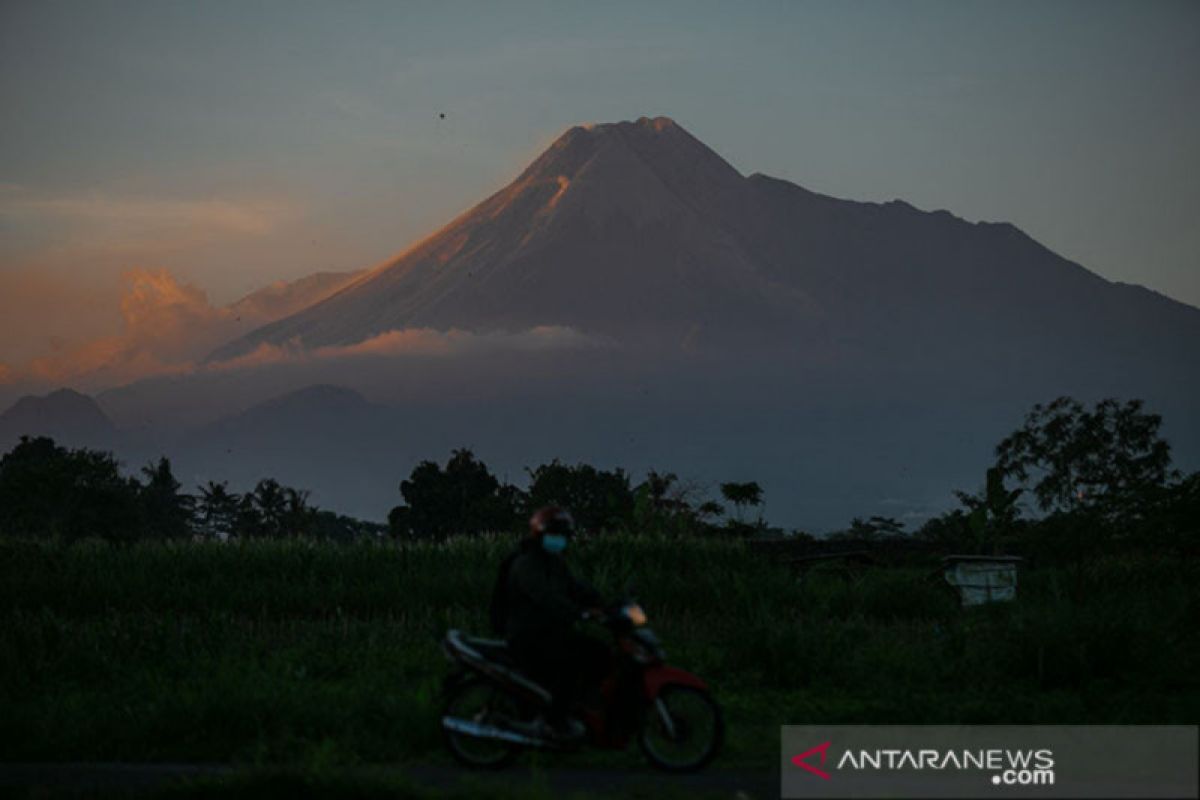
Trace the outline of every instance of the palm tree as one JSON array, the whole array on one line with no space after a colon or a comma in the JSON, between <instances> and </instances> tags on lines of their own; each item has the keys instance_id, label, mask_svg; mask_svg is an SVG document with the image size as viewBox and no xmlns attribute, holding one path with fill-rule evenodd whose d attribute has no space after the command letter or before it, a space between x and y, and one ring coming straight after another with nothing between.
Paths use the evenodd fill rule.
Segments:
<instances>
[{"instance_id":1,"label":"palm tree","mask_svg":"<svg viewBox=\"0 0 1200 800\"><path fill-rule=\"evenodd\" d=\"M733 504L736 510L736 517L739 524L744 524L743 513L745 506L760 506L762 502L762 487L755 482L738 483L734 482L720 484L721 493L727 502Z\"/></svg>"},{"instance_id":2,"label":"palm tree","mask_svg":"<svg viewBox=\"0 0 1200 800\"><path fill-rule=\"evenodd\" d=\"M199 487L200 496L197 510L201 532L209 536L223 539L235 535L237 527L238 508L241 498L237 495L228 491L226 482L215 482L211 480Z\"/></svg>"},{"instance_id":3,"label":"palm tree","mask_svg":"<svg viewBox=\"0 0 1200 800\"><path fill-rule=\"evenodd\" d=\"M251 504L259 519L261 535L279 537L283 532L284 516L287 510L287 497L284 489L275 479L261 479L256 486L251 496Z\"/></svg>"},{"instance_id":4,"label":"palm tree","mask_svg":"<svg viewBox=\"0 0 1200 800\"><path fill-rule=\"evenodd\" d=\"M284 489L284 510L281 517L281 534L293 538L304 536L312 532L316 510L308 505L309 492L288 487Z\"/></svg>"}]
</instances>

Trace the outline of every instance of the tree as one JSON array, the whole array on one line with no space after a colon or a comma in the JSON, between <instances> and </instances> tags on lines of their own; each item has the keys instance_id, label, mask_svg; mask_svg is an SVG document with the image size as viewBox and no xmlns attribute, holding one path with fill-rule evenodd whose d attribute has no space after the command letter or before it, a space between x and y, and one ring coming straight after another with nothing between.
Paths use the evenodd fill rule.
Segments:
<instances>
[{"instance_id":1,"label":"tree","mask_svg":"<svg viewBox=\"0 0 1200 800\"><path fill-rule=\"evenodd\" d=\"M519 495L499 482L469 449L460 449L453 452L444 469L432 461L422 461L399 487L406 504L395 508L389 515L389 521L404 527L392 527L392 535L438 538L462 534L472 535L512 528L517 523Z\"/></svg>"},{"instance_id":2,"label":"tree","mask_svg":"<svg viewBox=\"0 0 1200 800\"><path fill-rule=\"evenodd\" d=\"M958 551L969 547L974 537L968 515L961 509L954 509L941 515L929 518L914 534L915 539L935 545L946 550Z\"/></svg>"},{"instance_id":3,"label":"tree","mask_svg":"<svg viewBox=\"0 0 1200 800\"><path fill-rule=\"evenodd\" d=\"M856 517L852 519L849 529L842 534L841 538L871 542L898 537L903 535L904 524L891 517L873 516L866 520Z\"/></svg>"},{"instance_id":4,"label":"tree","mask_svg":"<svg viewBox=\"0 0 1200 800\"><path fill-rule=\"evenodd\" d=\"M298 538L310 535L315 532L317 523L317 510L309 505L310 492L289 487L283 489L284 505L280 518L280 527L279 534L291 538Z\"/></svg>"},{"instance_id":5,"label":"tree","mask_svg":"<svg viewBox=\"0 0 1200 800\"><path fill-rule=\"evenodd\" d=\"M762 505L762 488L758 483L754 482L739 483L735 482L729 482L720 484L720 491L725 500L734 505L738 523L744 523L744 509L749 506L753 507Z\"/></svg>"},{"instance_id":6,"label":"tree","mask_svg":"<svg viewBox=\"0 0 1200 800\"><path fill-rule=\"evenodd\" d=\"M18 445L0 459L0 531L8 535L31 535L60 536L67 539L95 536L115 541L132 539L141 535L143 522L137 482L120 474L118 461L110 454L86 449L72 450L57 446L52 439L22 437Z\"/></svg>"},{"instance_id":7,"label":"tree","mask_svg":"<svg viewBox=\"0 0 1200 800\"><path fill-rule=\"evenodd\" d=\"M278 538L284 534L284 522L287 509L287 495L285 489L274 479L267 478L259 480L253 491L244 495L239 510L239 534L253 538Z\"/></svg>"},{"instance_id":8,"label":"tree","mask_svg":"<svg viewBox=\"0 0 1200 800\"><path fill-rule=\"evenodd\" d=\"M195 500L190 496L179 492L181 485L174 477L169 460L163 456L157 463L147 464L141 471L146 480L139 493L143 508L146 531L149 536L159 538L183 538L190 534Z\"/></svg>"},{"instance_id":9,"label":"tree","mask_svg":"<svg viewBox=\"0 0 1200 800\"><path fill-rule=\"evenodd\" d=\"M599 470L587 464L567 466L556 460L528 471L531 480L527 500L527 509L531 511L546 505L559 505L568 509L573 515L580 529L586 531L613 529L629 523L633 515L634 498L627 475L620 469L609 471Z\"/></svg>"},{"instance_id":10,"label":"tree","mask_svg":"<svg viewBox=\"0 0 1200 800\"><path fill-rule=\"evenodd\" d=\"M1045 512L1085 513L1109 521L1141 517L1149 500L1174 474L1170 469L1170 447L1158 434L1161 416L1143 412L1140 399L1122 403L1112 398L1097 402L1091 411L1073 398L1060 397L1047 405L1036 404L1026 417L1023 427L1005 438L996 448L996 468L1004 479L1015 480L1022 489L1031 491L1040 509Z\"/></svg>"},{"instance_id":11,"label":"tree","mask_svg":"<svg viewBox=\"0 0 1200 800\"><path fill-rule=\"evenodd\" d=\"M1157 492L1146 519L1137 531L1139 540L1195 556L1200 545L1200 472L1196 472L1168 485Z\"/></svg>"},{"instance_id":12,"label":"tree","mask_svg":"<svg viewBox=\"0 0 1200 800\"><path fill-rule=\"evenodd\" d=\"M1003 472L997 466L987 469L983 495L974 495L957 490L955 494L968 513L964 515L966 529L969 533L967 544L979 553L989 549L999 550L1004 538L1011 535L1016 527L1020 509L1019 499L1023 489L1008 490L1005 486Z\"/></svg>"},{"instance_id":13,"label":"tree","mask_svg":"<svg viewBox=\"0 0 1200 800\"><path fill-rule=\"evenodd\" d=\"M201 533L214 538L225 539L237 534L238 527L238 508L241 498L237 494L229 492L225 482L218 483L210 480L200 488L200 494L197 506L197 522Z\"/></svg>"}]
</instances>

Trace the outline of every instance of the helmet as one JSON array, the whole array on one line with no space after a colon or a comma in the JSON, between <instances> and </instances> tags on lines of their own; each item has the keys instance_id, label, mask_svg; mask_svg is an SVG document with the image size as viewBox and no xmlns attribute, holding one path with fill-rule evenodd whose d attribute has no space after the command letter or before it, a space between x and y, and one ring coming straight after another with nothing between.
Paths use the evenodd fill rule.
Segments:
<instances>
[{"instance_id":1,"label":"helmet","mask_svg":"<svg viewBox=\"0 0 1200 800\"><path fill-rule=\"evenodd\" d=\"M541 536L545 534L555 534L569 536L575 533L575 526L573 518L567 510L557 506L546 506L536 511L530 518L530 533L534 536Z\"/></svg>"}]
</instances>

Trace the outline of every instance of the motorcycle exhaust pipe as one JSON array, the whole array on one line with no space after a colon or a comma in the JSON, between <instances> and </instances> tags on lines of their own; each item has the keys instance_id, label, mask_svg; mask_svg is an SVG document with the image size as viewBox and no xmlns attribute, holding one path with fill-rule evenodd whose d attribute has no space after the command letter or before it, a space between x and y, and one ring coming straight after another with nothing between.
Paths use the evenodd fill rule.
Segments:
<instances>
[{"instance_id":1,"label":"motorcycle exhaust pipe","mask_svg":"<svg viewBox=\"0 0 1200 800\"><path fill-rule=\"evenodd\" d=\"M443 729L478 738L496 739L530 747L545 747L548 743L542 740L492 725L482 724L470 720L448 716L444 716L442 720Z\"/></svg>"}]
</instances>

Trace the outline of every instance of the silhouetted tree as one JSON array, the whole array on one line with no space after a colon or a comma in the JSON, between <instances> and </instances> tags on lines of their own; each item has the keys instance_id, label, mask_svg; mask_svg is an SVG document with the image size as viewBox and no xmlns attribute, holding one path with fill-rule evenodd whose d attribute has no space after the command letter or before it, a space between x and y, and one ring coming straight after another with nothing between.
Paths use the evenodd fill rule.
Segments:
<instances>
[{"instance_id":1,"label":"silhouetted tree","mask_svg":"<svg viewBox=\"0 0 1200 800\"><path fill-rule=\"evenodd\" d=\"M9 535L47 535L75 539L92 535L116 541L133 539L142 534L143 524L137 482L120 474L118 462L109 454L85 449L71 450L58 446L51 439L22 437L18 445L0 459L0 530Z\"/></svg>"},{"instance_id":2,"label":"silhouetted tree","mask_svg":"<svg viewBox=\"0 0 1200 800\"><path fill-rule=\"evenodd\" d=\"M510 529L517 523L519 496L499 482L469 449L454 450L444 470L434 461L421 462L399 487L406 504L389 513L389 521L403 527L392 527L392 535L440 538L463 534L468 535Z\"/></svg>"},{"instance_id":3,"label":"silhouetted tree","mask_svg":"<svg viewBox=\"0 0 1200 800\"><path fill-rule=\"evenodd\" d=\"M146 480L139 493L143 508L147 535L157 538L184 538L190 534L194 500L191 496L180 493L181 484L174 478L169 460L163 456L159 461L143 467L142 473Z\"/></svg>"},{"instance_id":4,"label":"silhouetted tree","mask_svg":"<svg viewBox=\"0 0 1200 800\"><path fill-rule=\"evenodd\" d=\"M1156 491L1151 500L1144 521L1131 532L1139 541L1158 547L1168 548L1183 554L1195 555L1200 547L1200 472L1195 472Z\"/></svg>"},{"instance_id":5,"label":"silhouetted tree","mask_svg":"<svg viewBox=\"0 0 1200 800\"><path fill-rule=\"evenodd\" d=\"M259 481L252 492L247 495L255 518L254 536L277 538L284 534L284 523L288 500L286 490L274 479L267 478Z\"/></svg>"},{"instance_id":6,"label":"silhouetted tree","mask_svg":"<svg viewBox=\"0 0 1200 800\"><path fill-rule=\"evenodd\" d=\"M197 520L199 531L206 536L224 539L237 534L238 527L238 509L241 498L236 494L229 492L225 482L218 483L210 480L200 488L200 494L197 506Z\"/></svg>"},{"instance_id":7,"label":"silhouetted tree","mask_svg":"<svg viewBox=\"0 0 1200 800\"><path fill-rule=\"evenodd\" d=\"M903 535L904 524L891 517L873 516L865 520L858 517L853 518L849 528L830 537L838 539L848 539L854 541L875 542Z\"/></svg>"},{"instance_id":8,"label":"silhouetted tree","mask_svg":"<svg viewBox=\"0 0 1200 800\"><path fill-rule=\"evenodd\" d=\"M1001 468L993 467L987 470L984 492L978 495L960 491L954 492L968 513L964 516L969 537L963 543L968 549L978 552L998 549L1002 539L1013 532L1019 513L1018 499L1022 493L1022 489L1009 490L1005 487Z\"/></svg>"},{"instance_id":9,"label":"silhouetted tree","mask_svg":"<svg viewBox=\"0 0 1200 800\"><path fill-rule=\"evenodd\" d=\"M311 535L315 532L317 510L309 505L310 493L306 490L299 490L289 487L283 489L284 503L283 510L280 517L280 526L279 535L291 538L299 538Z\"/></svg>"},{"instance_id":10,"label":"silhouetted tree","mask_svg":"<svg viewBox=\"0 0 1200 800\"><path fill-rule=\"evenodd\" d=\"M531 479L527 503L529 512L549 504L560 505L570 510L581 530L592 531L612 529L629 524L633 514L634 500L628 477L623 470L603 471L586 464L567 466L556 460L527 471Z\"/></svg>"},{"instance_id":11,"label":"silhouetted tree","mask_svg":"<svg viewBox=\"0 0 1200 800\"><path fill-rule=\"evenodd\" d=\"M1136 518L1143 514L1150 499L1172 476L1169 444L1158 436L1161 416L1142 412L1142 400L1120 401L1105 398L1089 410L1073 398L1061 397L1046 405L1036 404L1026 418L1023 427L1003 440L996 448L996 467L1005 479L1015 480L1021 488L1032 491L1040 510L1083 513L1108 521Z\"/></svg>"},{"instance_id":12,"label":"silhouetted tree","mask_svg":"<svg viewBox=\"0 0 1200 800\"><path fill-rule=\"evenodd\" d=\"M734 481L720 484L720 490L725 500L734 505L738 523L744 523L744 509L748 506L759 506L762 502L762 490L760 485L755 482L738 483Z\"/></svg>"}]
</instances>

